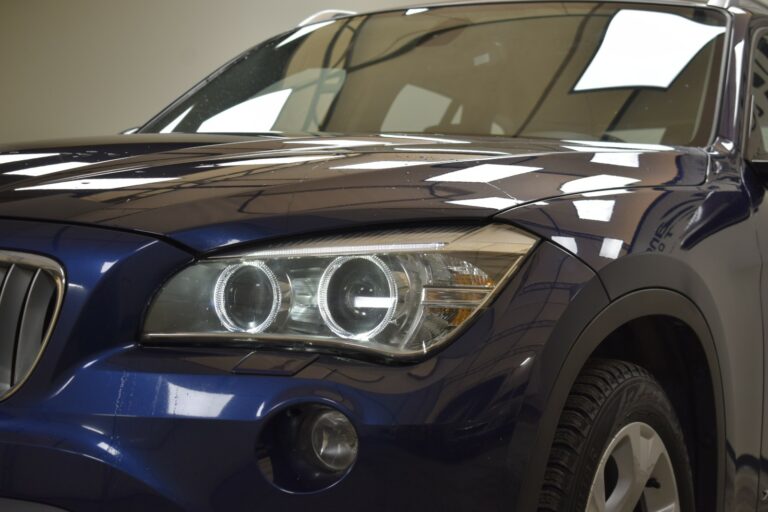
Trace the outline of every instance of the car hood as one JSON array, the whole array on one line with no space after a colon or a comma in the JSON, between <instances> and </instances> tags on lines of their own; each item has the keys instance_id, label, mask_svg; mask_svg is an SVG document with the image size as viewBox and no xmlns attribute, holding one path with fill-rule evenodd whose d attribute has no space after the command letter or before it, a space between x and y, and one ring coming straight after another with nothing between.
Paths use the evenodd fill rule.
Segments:
<instances>
[{"instance_id":1,"label":"car hood","mask_svg":"<svg viewBox=\"0 0 768 512\"><path fill-rule=\"evenodd\" d=\"M140 231L171 238L199 252L267 238L362 226L441 221L483 221L506 209L567 194L602 195L607 190L643 187L698 185L706 179L708 155L699 149L576 141L400 136L332 137L251 137L160 134L156 135L129 135L0 148L0 217L69 222Z\"/></svg>"}]
</instances>

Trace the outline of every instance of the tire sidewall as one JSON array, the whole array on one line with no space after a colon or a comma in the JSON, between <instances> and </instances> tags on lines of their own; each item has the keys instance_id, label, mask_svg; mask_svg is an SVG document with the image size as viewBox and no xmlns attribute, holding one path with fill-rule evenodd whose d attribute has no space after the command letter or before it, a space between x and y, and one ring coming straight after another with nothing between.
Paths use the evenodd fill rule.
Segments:
<instances>
[{"instance_id":1,"label":"tire sidewall","mask_svg":"<svg viewBox=\"0 0 768 512\"><path fill-rule=\"evenodd\" d=\"M615 435L628 424L639 422L647 424L655 430L662 440L670 458L674 471L682 512L694 512L693 483L687 451L683 437L673 409L664 392L655 382L647 378L632 378L622 383L610 396L597 415L591 429L577 475L584 475L576 484L573 510L584 512L592 483L602 457Z\"/></svg>"}]
</instances>

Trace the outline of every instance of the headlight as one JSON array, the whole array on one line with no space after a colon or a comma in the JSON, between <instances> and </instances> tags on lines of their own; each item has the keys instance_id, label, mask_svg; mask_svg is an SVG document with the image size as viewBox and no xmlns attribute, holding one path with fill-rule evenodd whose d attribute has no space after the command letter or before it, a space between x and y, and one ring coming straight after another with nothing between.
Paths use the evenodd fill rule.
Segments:
<instances>
[{"instance_id":1,"label":"headlight","mask_svg":"<svg viewBox=\"0 0 768 512\"><path fill-rule=\"evenodd\" d=\"M487 304L535 243L535 239L508 226L496 224L480 228L405 229L360 235L348 235L269 245L257 251L208 259L189 266L174 277L162 288L150 307L144 329L146 341L173 343L232 342L308 349L319 347L356 350L392 357L410 357L423 354L445 342Z\"/></svg>"}]
</instances>

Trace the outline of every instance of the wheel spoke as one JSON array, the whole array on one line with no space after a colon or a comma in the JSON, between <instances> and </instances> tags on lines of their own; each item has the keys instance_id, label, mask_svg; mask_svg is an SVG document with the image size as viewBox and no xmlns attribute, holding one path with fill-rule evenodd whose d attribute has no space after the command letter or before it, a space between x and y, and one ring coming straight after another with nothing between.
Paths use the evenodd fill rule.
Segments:
<instances>
[{"instance_id":1,"label":"wheel spoke","mask_svg":"<svg viewBox=\"0 0 768 512\"><path fill-rule=\"evenodd\" d=\"M653 430L640 424L632 424L624 431L625 435L616 448L613 454L619 469L618 483L615 492L611 495L607 504L607 509L612 512L632 512L641 498L645 489L646 484L663 450L663 445Z\"/></svg>"},{"instance_id":2,"label":"wheel spoke","mask_svg":"<svg viewBox=\"0 0 768 512\"><path fill-rule=\"evenodd\" d=\"M679 507L676 501L673 503L669 503L665 505L660 507L646 508L647 512L679 512Z\"/></svg>"},{"instance_id":3,"label":"wheel spoke","mask_svg":"<svg viewBox=\"0 0 768 512\"><path fill-rule=\"evenodd\" d=\"M643 423L633 423L623 428L613 439L603 455L593 482L587 506L587 512L633 512L644 495L647 509L652 512L676 512L679 508L679 502L674 474L669 457L662 440L651 427ZM612 459L618 471L616 484L606 497L605 478L605 470L608 459ZM653 478L653 486L647 487L648 481Z\"/></svg>"},{"instance_id":4,"label":"wheel spoke","mask_svg":"<svg viewBox=\"0 0 768 512\"><path fill-rule=\"evenodd\" d=\"M586 512L605 512L606 503L605 488L605 477L604 475L605 465L603 464L595 477L592 485L588 503L587 504Z\"/></svg>"},{"instance_id":5,"label":"wheel spoke","mask_svg":"<svg viewBox=\"0 0 768 512\"><path fill-rule=\"evenodd\" d=\"M658 435L649 427L639 424L630 430L629 438L631 443L635 464L635 472L644 479L643 486L652 473L658 462L660 457L665 450L662 442Z\"/></svg>"}]
</instances>

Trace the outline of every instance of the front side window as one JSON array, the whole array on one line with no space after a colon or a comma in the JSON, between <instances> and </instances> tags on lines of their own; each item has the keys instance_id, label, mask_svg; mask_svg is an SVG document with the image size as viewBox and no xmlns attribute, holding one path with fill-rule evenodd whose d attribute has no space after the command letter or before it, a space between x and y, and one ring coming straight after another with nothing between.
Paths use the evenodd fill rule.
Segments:
<instances>
[{"instance_id":1,"label":"front side window","mask_svg":"<svg viewBox=\"0 0 768 512\"><path fill-rule=\"evenodd\" d=\"M145 126L142 132L330 134L409 133L595 140L683 145L706 145L711 134L718 93L726 22L719 12L704 8L674 7L648 7L636 4L560 3L519 3L411 9L350 17L306 26L256 47Z\"/></svg>"},{"instance_id":2,"label":"front side window","mask_svg":"<svg viewBox=\"0 0 768 512\"><path fill-rule=\"evenodd\" d=\"M750 139L749 158L765 159L768 155L768 33L759 37L753 50L752 63L752 96L753 100L752 119L752 131Z\"/></svg>"}]
</instances>

